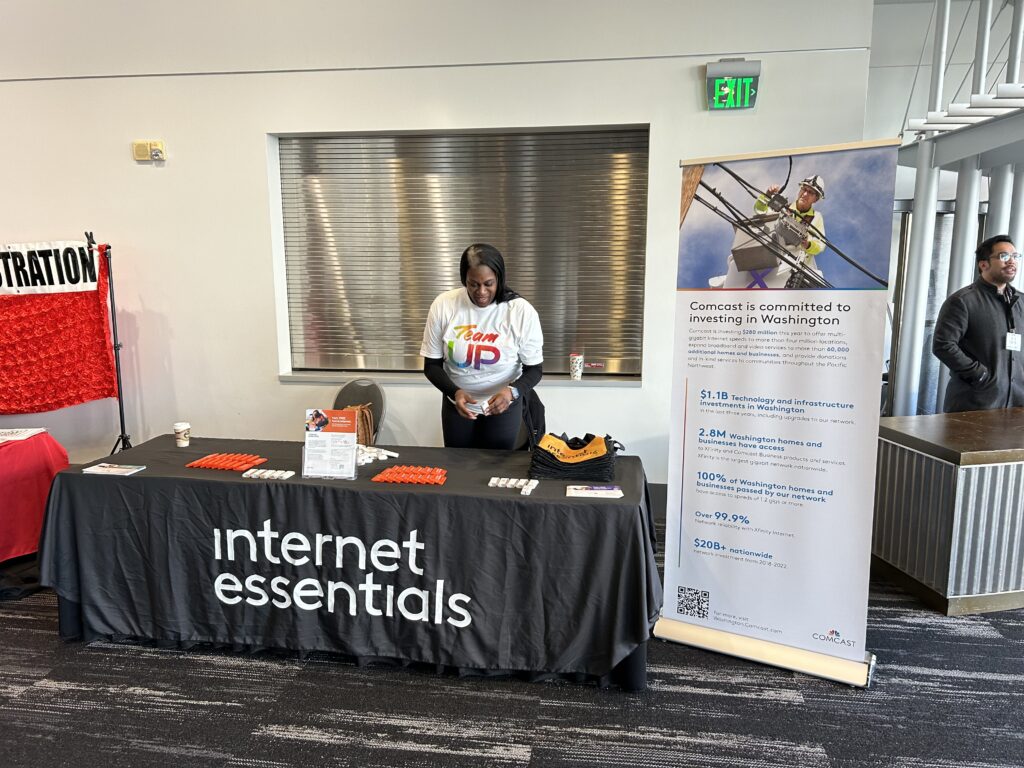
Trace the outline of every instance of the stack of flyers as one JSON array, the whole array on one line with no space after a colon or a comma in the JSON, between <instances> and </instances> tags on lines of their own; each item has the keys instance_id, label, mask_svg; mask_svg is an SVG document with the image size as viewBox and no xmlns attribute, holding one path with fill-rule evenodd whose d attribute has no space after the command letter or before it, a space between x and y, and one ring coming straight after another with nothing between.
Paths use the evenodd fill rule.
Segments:
<instances>
[{"instance_id":1,"label":"stack of flyers","mask_svg":"<svg viewBox=\"0 0 1024 768\"><path fill-rule=\"evenodd\" d=\"M24 440L37 434L46 433L46 428L14 428L12 429L0 429L0 442Z\"/></svg>"}]
</instances>

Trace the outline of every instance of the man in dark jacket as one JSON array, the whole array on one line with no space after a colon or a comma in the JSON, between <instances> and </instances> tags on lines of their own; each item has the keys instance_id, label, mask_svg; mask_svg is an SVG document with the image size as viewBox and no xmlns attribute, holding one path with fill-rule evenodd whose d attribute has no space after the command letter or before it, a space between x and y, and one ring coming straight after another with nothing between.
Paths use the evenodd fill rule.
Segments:
<instances>
[{"instance_id":1,"label":"man in dark jacket","mask_svg":"<svg viewBox=\"0 0 1024 768\"><path fill-rule=\"evenodd\" d=\"M1020 258L1011 239L1004 234L983 241L976 252L979 275L973 284L951 294L939 310L933 341L933 352L950 370L951 376L946 390L943 411L948 412L993 409L1024 406L1024 369L1022 365L1021 334L1024 323L1024 302L1010 283L1015 277Z\"/></svg>"}]
</instances>

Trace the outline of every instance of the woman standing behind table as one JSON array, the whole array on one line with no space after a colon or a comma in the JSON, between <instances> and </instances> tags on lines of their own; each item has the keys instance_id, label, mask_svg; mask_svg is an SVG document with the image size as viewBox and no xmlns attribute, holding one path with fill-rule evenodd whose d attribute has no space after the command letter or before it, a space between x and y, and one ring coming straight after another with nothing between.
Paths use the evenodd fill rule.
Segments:
<instances>
[{"instance_id":1,"label":"woman standing behind table","mask_svg":"<svg viewBox=\"0 0 1024 768\"><path fill-rule=\"evenodd\" d=\"M479 243L470 246L462 253L459 278L464 286L441 294L433 301L429 311L420 352L424 359L424 374L443 394L441 414L445 446L512 450L523 419L523 400L542 378L543 338L538 315L532 305L505 284L505 265L501 253L491 245Z\"/></svg>"}]
</instances>

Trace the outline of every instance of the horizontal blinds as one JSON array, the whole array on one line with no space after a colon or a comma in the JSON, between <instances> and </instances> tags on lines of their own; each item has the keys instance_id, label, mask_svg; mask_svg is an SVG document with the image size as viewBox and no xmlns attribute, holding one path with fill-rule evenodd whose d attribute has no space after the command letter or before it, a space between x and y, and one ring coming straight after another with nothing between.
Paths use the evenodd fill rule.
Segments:
<instances>
[{"instance_id":1,"label":"horizontal blinds","mask_svg":"<svg viewBox=\"0 0 1024 768\"><path fill-rule=\"evenodd\" d=\"M567 372L569 352L579 352L611 374L639 374L641 365L648 152L648 130L644 129L501 134L282 137L279 141L292 364L295 370L420 370L423 362L418 353L427 311L437 293L459 286L458 258L470 242L489 242L506 256L508 283L538 309L545 337L545 371Z\"/></svg>"}]
</instances>

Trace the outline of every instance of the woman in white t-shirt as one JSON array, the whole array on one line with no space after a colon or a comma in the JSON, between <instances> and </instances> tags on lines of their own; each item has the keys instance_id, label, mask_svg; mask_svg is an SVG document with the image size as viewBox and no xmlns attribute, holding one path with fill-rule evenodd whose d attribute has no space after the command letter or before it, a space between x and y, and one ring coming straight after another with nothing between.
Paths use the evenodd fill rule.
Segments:
<instances>
[{"instance_id":1,"label":"woman in white t-shirt","mask_svg":"<svg viewBox=\"0 0 1024 768\"><path fill-rule=\"evenodd\" d=\"M505 285L505 265L501 253L491 245L480 243L470 246L462 253L459 276L464 287L439 294L430 307L420 352L424 359L424 372L429 381L442 392L442 424L445 446L512 450L522 422L523 400L542 378L543 338L538 315L532 305Z\"/></svg>"}]
</instances>

